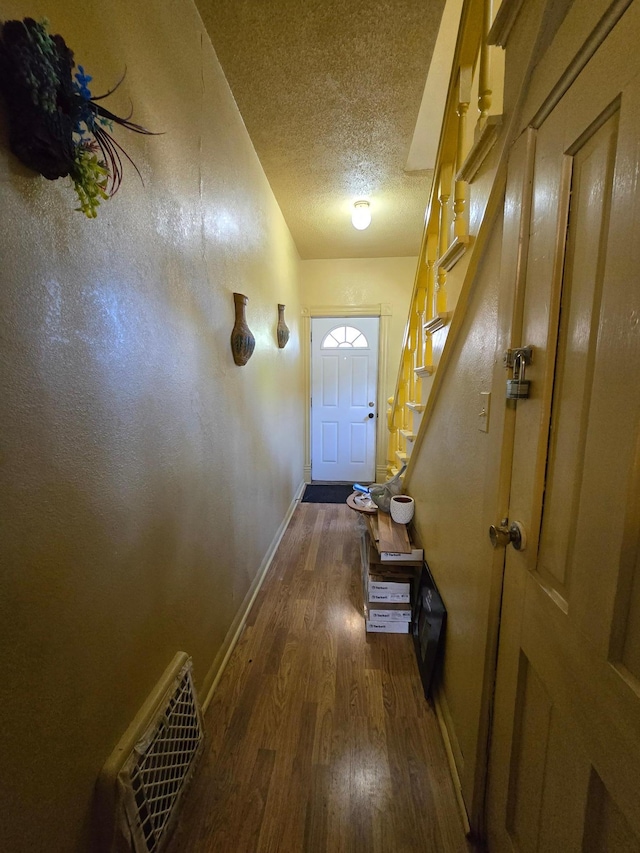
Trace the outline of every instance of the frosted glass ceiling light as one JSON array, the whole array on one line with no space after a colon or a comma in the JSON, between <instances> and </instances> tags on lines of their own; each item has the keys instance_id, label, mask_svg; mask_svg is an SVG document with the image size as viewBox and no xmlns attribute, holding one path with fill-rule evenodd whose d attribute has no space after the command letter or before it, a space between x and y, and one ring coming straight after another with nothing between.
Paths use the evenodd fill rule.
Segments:
<instances>
[{"instance_id":1,"label":"frosted glass ceiling light","mask_svg":"<svg viewBox=\"0 0 640 853\"><path fill-rule=\"evenodd\" d=\"M358 230L364 230L371 224L371 215L369 203L368 201L361 200L354 203L352 215L352 225Z\"/></svg>"}]
</instances>

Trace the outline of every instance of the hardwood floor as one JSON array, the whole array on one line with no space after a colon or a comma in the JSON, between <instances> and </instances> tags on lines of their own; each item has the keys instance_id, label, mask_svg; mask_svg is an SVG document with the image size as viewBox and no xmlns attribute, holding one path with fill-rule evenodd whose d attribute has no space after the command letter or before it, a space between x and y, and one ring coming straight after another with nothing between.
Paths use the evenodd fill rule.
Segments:
<instances>
[{"instance_id":1,"label":"hardwood floor","mask_svg":"<svg viewBox=\"0 0 640 853\"><path fill-rule=\"evenodd\" d=\"M324 851L464 853L472 848L466 843L436 718L424 698L409 635L366 634L363 622L357 515L344 505L299 504L205 716L208 746L185 802L181 818L167 853L263 853L320 853Z\"/></svg>"}]
</instances>

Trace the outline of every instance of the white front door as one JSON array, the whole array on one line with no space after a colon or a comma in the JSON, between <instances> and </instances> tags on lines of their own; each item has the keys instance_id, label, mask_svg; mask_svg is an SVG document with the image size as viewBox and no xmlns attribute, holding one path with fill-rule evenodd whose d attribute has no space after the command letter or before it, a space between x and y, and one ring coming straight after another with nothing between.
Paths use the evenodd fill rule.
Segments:
<instances>
[{"instance_id":1,"label":"white front door","mask_svg":"<svg viewBox=\"0 0 640 853\"><path fill-rule=\"evenodd\" d=\"M635 4L602 47L537 132L528 258L522 321L522 344L533 346L533 361L525 376L531 380L531 398L517 401L509 518L522 523L529 537L525 550L507 547L489 786L489 846L492 851L603 853L640 850L640 293L638 278L640 219L640 63L633 36L640 28L640 4Z\"/></svg>"},{"instance_id":2,"label":"white front door","mask_svg":"<svg viewBox=\"0 0 640 853\"><path fill-rule=\"evenodd\" d=\"M377 377L379 317L362 318L312 318L311 371L312 375L311 426L311 468L313 480L372 482L375 478L375 447L377 412Z\"/></svg>"}]
</instances>

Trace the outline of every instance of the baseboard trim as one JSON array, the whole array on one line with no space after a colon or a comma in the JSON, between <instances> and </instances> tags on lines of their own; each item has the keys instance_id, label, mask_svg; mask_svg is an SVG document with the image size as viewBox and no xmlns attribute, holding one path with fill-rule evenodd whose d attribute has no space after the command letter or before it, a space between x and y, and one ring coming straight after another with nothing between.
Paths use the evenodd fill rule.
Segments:
<instances>
[{"instance_id":1,"label":"baseboard trim","mask_svg":"<svg viewBox=\"0 0 640 853\"><path fill-rule=\"evenodd\" d=\"M433 697L436 714L443 740L446 754L454 789L460 815L463 823L465 833L468 837L471 832L470 824L462 792L462 788L449 733L445 719L446 716L441 703L439 694L440 690L436 690Z\"/></svg>"},{"instance_id":2,"label":"baseboard trim","mask_svg":"<svg viewBox=\"0 0 640 853\"><path fill-rule=\"evenodd\" d=\"M306 484L303 480L297 489L293 499L281 524L263 560L260 568L233 621L222 645L210 667L204 682L203 691L205 698L202 704L203 713L207 710L231 655L239 639L253 604L259 592L276 552L293 514L300 501Z\"/></svg>"}]
</instances>

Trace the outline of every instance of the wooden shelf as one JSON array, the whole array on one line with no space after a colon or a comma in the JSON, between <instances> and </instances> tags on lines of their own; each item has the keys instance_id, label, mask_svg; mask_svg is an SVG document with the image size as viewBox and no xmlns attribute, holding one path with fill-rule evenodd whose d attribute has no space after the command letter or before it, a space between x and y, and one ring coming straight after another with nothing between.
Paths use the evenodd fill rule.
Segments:
<instances>
[{"instance_id":1,"label":"wooden shelf","mask_svg":"<svg viewBox=\"0 0 640 853\"><path fill-rule=\"evenodd\" d=\"M395 522L388 513L382 512L378 512L379 550L400 553L411 553L412 548L407 531L406 525Z\"/></svg>"}]
</instances>

